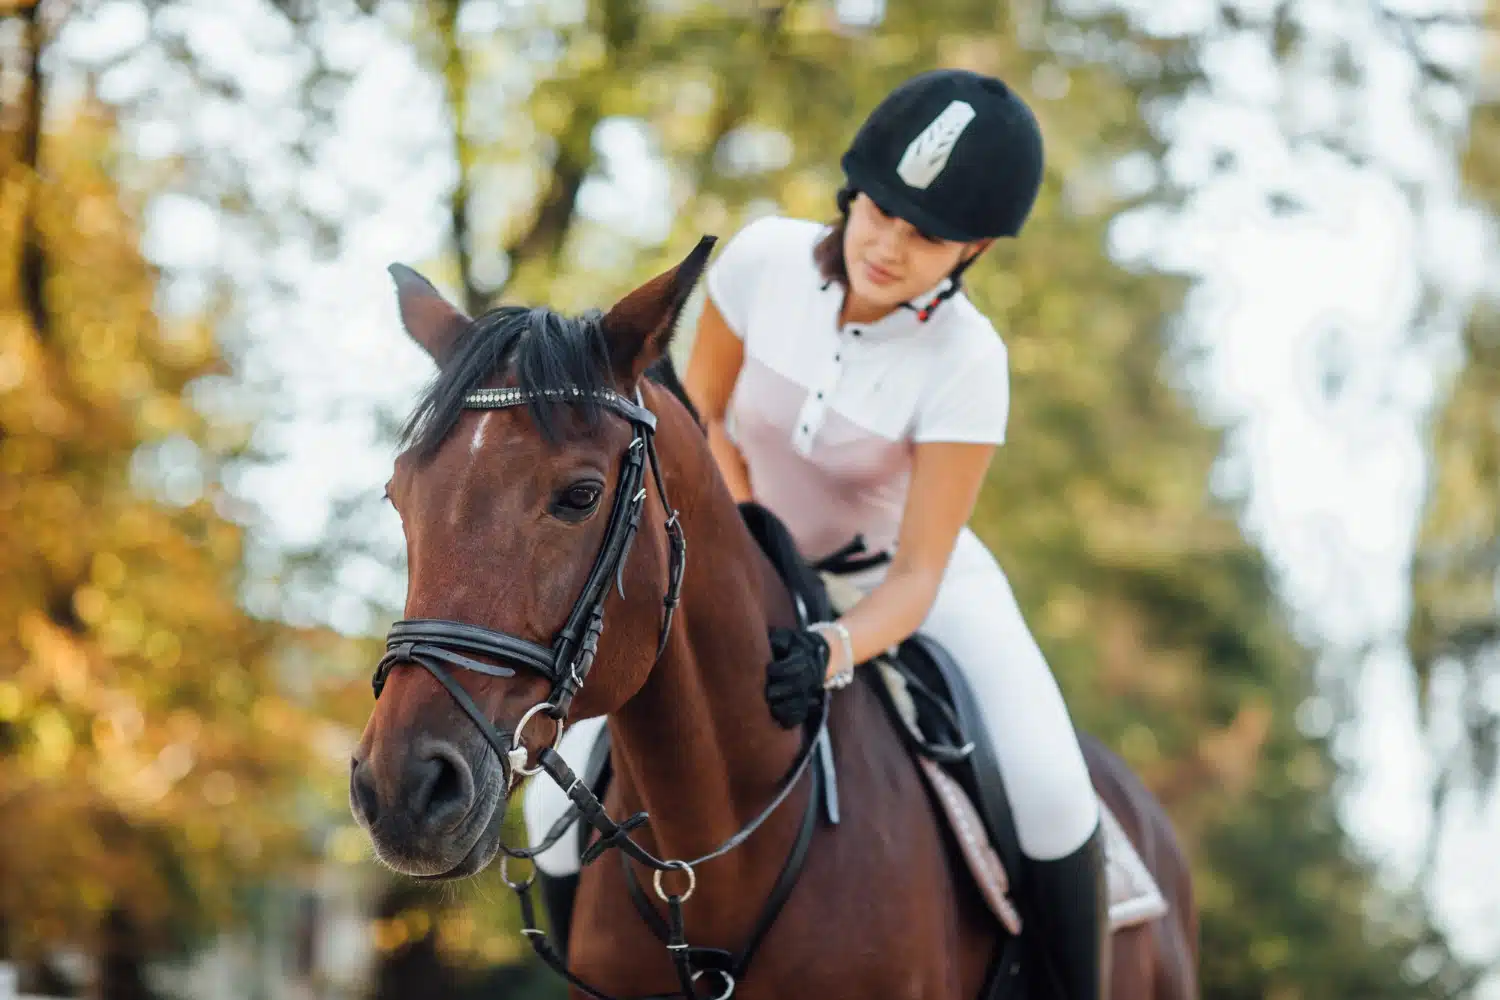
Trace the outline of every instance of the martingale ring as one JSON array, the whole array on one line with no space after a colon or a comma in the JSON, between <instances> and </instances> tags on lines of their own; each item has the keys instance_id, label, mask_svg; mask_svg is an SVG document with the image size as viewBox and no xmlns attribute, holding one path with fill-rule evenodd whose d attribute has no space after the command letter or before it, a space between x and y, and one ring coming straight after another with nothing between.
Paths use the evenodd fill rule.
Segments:
<instances>
[{"instance_id":1,"label":"martingale ring","mask_svg":"<svg viewBox=\"0 0 1500 1000\"><path fill-rule=\"evenodd\" d=\"M679 860L666 862L666 868L656 870L653 879L655 891L663 902L671 902L672 898L664 890L662 878L666 871L677 870L685 872L688 878L688 885L684 893L677 897L677 902L686 902L694 893L696 886L696 875L692 867L685 862Z\"/></svg>"},{"instance_id":2,"label":"martingale ring","mask_svg":"<svg viewBox=\"0 0 1500 1000\"><path fill-rule=\"evenodd\" d=\"M728 1000L735 993L736 981L729 972L717 969L700 969L692 973L691 982L696 984L701 976L706 972L710 972L720 976L725 985L724 991L711 999L714 1000Z\"/></svg>"},{"instance_id":3,"label":"martingale ring","mask_svg":"<svg viewBox=\"0 0 1500 1000\"><path fill-rule=\"evenodd\" d=\"M532 707L519 720L512 736L511 748L508 755L513 773L524 776L530 776L540 773L543 769L540 764L530 768L525 767L526 752L522 744L522 738L526 727L530 720L538 714L545 712L553 719L556 728L550 746L555 751L564 731L564 721L552 714L555 710L554 706L544 701Z\"/></svg>"},{"instance_id":4,"label":"martingale ring","mask_svg":"<svg viewBox=\"0 0 1500 1000\"><path fill-rule=\"evenodd\" d=\"M517 883L512 880L508 872L509 856L502 854L500 861L501 876L506 885L518 892L524 892L533 885L537 877L537 871L534 861L531 862L532 869L529 875L523 883Z\"/></svg>"}]
</instances>

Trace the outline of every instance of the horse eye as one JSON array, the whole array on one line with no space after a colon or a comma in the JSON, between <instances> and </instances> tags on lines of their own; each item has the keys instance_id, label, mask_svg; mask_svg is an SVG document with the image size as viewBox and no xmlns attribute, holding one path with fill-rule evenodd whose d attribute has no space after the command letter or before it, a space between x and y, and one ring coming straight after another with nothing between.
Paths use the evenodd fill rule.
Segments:
<instances>
[{"instance_id":1,"label":"horse eye","mask_svg":"<svg viewBox=\"0 0 1500 1000\"><path fill-rule=\"evenodd\" d=\"M555 498L554 509L558 515L566 518L571 514L574 518L592 512L598 504L603 492L601 484L590 482L582 482L573 484L561 491Z\"/></svg>"}]
</instances>

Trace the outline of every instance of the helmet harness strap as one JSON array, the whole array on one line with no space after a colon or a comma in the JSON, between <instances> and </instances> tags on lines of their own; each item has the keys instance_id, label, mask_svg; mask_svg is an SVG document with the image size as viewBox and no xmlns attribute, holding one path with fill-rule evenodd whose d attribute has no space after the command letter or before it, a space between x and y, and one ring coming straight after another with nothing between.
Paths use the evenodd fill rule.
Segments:
<instances>
[{"instance_id":1,"label":"helmet harness strap","mask_svg":"<svg viewBox=\"0 0 1500 1000\"><path fill-rule=\"evenodd\" d=\"M919 322L925 324L940 304L962 291L962 275L980 255L976 254L960 262L948 276L949 284L935 295L925 306L918 307L910 303L901 303L902 307L916 311Z\"/></svg>"}]
</instances>

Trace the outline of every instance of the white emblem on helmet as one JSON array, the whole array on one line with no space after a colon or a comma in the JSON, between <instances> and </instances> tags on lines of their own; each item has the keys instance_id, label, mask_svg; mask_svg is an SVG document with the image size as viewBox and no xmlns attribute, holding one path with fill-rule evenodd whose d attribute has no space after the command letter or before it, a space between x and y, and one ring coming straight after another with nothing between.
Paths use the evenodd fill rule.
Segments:
<instances>
[{"instance_id":1,"label":"white emblem on helmet","mask_svg":"<svg viewBox=\"0 0 1500 1000\"><path fill-rule=\"evenodd\" d=\"M942 172L958 139L975 117L976 112L969 103L955 99L909 144L897 168L898 174L905 183L913 188L926 189Z\"/></svg>"}]
</instances>

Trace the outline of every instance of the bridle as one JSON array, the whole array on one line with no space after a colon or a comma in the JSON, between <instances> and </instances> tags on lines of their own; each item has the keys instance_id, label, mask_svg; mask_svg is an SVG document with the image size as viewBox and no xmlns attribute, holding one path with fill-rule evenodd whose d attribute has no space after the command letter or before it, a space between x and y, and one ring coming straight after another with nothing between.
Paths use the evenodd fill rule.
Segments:
<instances>
[{"instance_id":1,"label":"bridle","mask_svg":"<svg viewBox=\"0 0 1500 1000\"><path fill-rule=\"evenodd\" d=\"M776 795L759 815L715 850L691 861L659 859L629 836L649 819L644 811L616 824L586 782L577 777L556 751L572 702L592 669L604 624L604 607L611 581L623 599L623 568L636 535L648 490L645 478L648 464L666 515L671 560L656 658L664 652L680 596L687 543L677 512L668 499L654 440L656 416L646 408L637 388L634 402L611 390L493 388L476 390L463 397L464 409L498 410L536 403L596 403L628 420L632 430L603 542L588 577L566 621L550 647L504 632L446 619L399 620L391 628L372 682L377 700L392 669L406 663L422 667L445 688L499 756L508 788L524 777L544 772L569 796L571 807L538 844L518 850L501 843L503 877L520 898L525 933L542 959L577 988L601 1000L614 1000L575 977L537 924L530 891L536 872L523 882L512 882L505 863L510 859L531 859L554 845L580 818L600 836L581 856L587 866L612 847L653 870L656 895L669 906L666 922L649 905L627 862L625 870L637 909L667 945L682 991L639 1000L675 997L697 1000L696 981L706 973L717 974L723 989L713 1000L727 1000L789 894L805 859L825 778L814 768L815 785L793 846L749 944L736 955L686 944L681 908L696 886L695 868L742 845L788 798L821 746L826 751L827 699L819 707L816 730L806 741ZM515 676L514 662L548 679L553 685L546 700L525 711L512 732L493 724L449 673L452 667L501 678ZM529 720L544 713L557 724L552 740L537 754L538 765L528 768L522 737ZM663 874L676 871L688 879L683 893L671 893L663 887ZM496 665L465 654L477 654L501 660Z\"/></svg>"},{"instance_id":2,"label":"bridle","mask_svg":"<svg viewBox=\"0 0 1500 1000\"><path fill-rule=\"evenodd\" d=\"M508 786L541 770L527 767L522 737L527 723L541 713L557 723L550 747L557 747L571 704L593 665L604 623L604 607L611 580L623 599L623 567L637 533L646 495L645 472L648 464L667 515L665 525L670 543L669 575L657 652L658 659L666 645L679 597L685 562L685 539L678 516L668 499L654 443L656 418L639 399L632 401L611 390L548 389L525 391L513 387L472 391L462 400L464 409L499 410L540 402L562 403L592 401L625 417L634 433L626 452L603 543L588 577L566 621L550 647L508 633L445 619L412 619L397 621L387 634L387 650L377 666L372 683L377 700L393 667L412 662L428 671L448 691L500 757ZM475 660L466 653L476 653L520 664L552 682L548 698L525 712L513 732L504 732L491 722L444 667L455 667L495 677L514 677L514 668Z\"/></svg>"}]
</instances>

